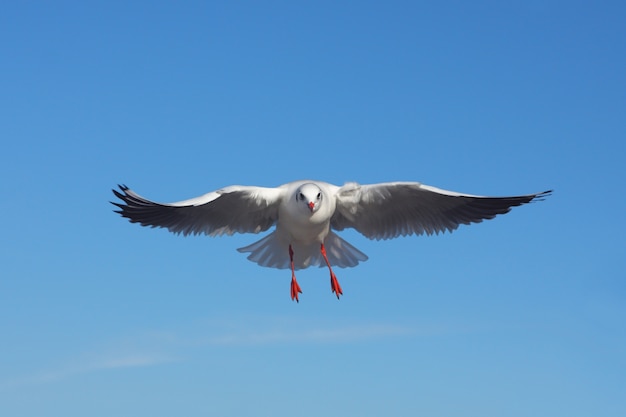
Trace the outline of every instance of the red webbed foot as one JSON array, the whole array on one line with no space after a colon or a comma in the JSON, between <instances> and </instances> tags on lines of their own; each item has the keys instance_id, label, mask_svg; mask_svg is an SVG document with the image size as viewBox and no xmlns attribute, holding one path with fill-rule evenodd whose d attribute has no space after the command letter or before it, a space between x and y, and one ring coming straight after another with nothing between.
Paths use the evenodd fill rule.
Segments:
<instances>
[{"instance_id":1,"label":"red webbed foot","mask_svg":"<svg viewBox=\"0 0 626 417\"><path fill-rule=\"evenodd\" d=\"M302 291L294 276L292 277L291 286L291 299L297 301L295 302L299 302L299 299L298 294L303 292Z\"/></svg>"},{"instance_id":2,"label":"red webbed foot","mask_svg":"<svg viewBox=\"0 0 626 417\"><path fill-rule=\"evenodd\" d=\"M334 273L332 271L331 274L331 289L333 293L335 293L338 299L340 298L340 295L343 295L342 289Z\"/></svg>"}]
</instances>

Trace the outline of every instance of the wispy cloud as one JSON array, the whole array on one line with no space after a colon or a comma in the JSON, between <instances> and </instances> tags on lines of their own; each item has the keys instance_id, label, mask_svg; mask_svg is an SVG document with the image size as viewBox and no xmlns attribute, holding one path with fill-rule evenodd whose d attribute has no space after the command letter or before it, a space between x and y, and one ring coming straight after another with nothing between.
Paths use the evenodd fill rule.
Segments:
<instances>
[{"instance_id":1,"label":"wispy cloud","mask_svg":"<svg viewBox=\"0 0 626 417\"><path fill-rule=\"evenodd\" d=\"M159 331L143 332L131 338L107 343L108 347L92 349L92 353L75 355L76 357L47 370L37 371L25 376L0 380L0 389L37 384L52 383L89 373L155 366L191 359L200 350L235 346L254 347L296 344L339 344L364 343L401 337L425 337L454 332L466 333L461 329L451 330L449 326L432 324L401 324L397 323L346 321L340 322L298 318L245 316L231 317L225 318L211 318L180 326L173 331Z\"/></svg>"},{"instance_id":2,"label":"wispy cloud","mask_svg":"<svg viewBox=\"0 0 626 417\"><path fill-rule=\"evenodd\" d=\"M131 354L129 355L114 356L94 358L88 360L84 359L66 364L55 369L45 370L28 375L4 380L0 380L0 389L6 389L19 386L41 384L55 382L63 380L72 377L93 372L116 369L153 366L175 361L178 359L169 356L154 354Z\"/></svg>"}]
</instances>

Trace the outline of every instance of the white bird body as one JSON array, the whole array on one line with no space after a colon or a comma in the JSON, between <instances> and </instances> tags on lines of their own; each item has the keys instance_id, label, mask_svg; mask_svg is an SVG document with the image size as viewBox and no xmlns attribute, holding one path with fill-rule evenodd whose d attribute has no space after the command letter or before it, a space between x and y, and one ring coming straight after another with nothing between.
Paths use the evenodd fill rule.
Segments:
<instances>
[{"instance_id":1,"label":"white bird body","mask_svg":"<svg viewBox=\"0 0 626 417\"><path fill-rule=\"evenodd\" d=\"M300 288L295 279L295 270L312 266L328 266L331 276L331 287L338 297L342 292L331 266L350 267L367 260L367 256L337 235L333 230L355 229L370 239L385 239L414 234L429 234L455 230L459 225L482 221L507 212L513 207L547 196L552 191L512 197L485 197L448 191L414 182L397 182L366 185L348 183L341 187L324 182L307 180L288 183L275 188L247 186L231 186L190 199L168 204L157 203L144 198L124 186L119 186L122 192L112 191L126 204L112 203L121 209L118 213L144 226L164 227L175 233L218 235L240 233L258 233L276 225L275 230L260 240L238 250L249 254L248 259L262 266L278 268L290 268L292 272L291 297L297 300Z\"/></svg>"}]
</instances>

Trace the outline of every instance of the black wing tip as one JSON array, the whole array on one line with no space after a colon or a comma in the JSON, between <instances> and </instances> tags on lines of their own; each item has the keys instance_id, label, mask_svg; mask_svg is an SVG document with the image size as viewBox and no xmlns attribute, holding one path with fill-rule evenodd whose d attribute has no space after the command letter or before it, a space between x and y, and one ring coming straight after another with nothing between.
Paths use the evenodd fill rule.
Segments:
<instances>
[{"instance_id":1,"label":"black wing tip","mask_svg":"<svg viewBox=\"0 0 626 417\"><path fill-rule=\"evenodd\" d=\"M554 190L552 189L538 193L534 195L531 201L544 201L547 197L551 196Z\"/></svg>"},{"instance_id":2,"label":"black wing tip","mask_svg":"<svg viewBox=\"0 0 626 417\"><path fill-rule=\"evenodd\" d=\"M127 195L127 192L129 189L130 188L123 184L118 184L119 192L117 189L113 188L112 191L116 196L121 198L122 194L121 195L120 191L126 195Z\"/></svg>"},{"instance_id":3,"label":"black wing tip","mask_svg":"<svg viewBox=\"0 0 626 417\"><path fill-rule=\"evenodd\" d=\"M128 199L127 201L129 187L123 184L118 184L120 192L116 189L112 189L113 194L118 198L127 204L117 202L109 201L109 203L117 207L122 210L114 210L114 212L120 214L124 217L124 211L127 206L128 208Z\"/></svg>"}]
</instances>

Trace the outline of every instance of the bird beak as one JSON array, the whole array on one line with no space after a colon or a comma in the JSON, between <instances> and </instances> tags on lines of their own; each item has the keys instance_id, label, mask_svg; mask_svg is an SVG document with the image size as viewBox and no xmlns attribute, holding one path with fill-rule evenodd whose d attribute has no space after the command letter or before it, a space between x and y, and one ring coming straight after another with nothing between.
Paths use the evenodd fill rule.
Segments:
<instances>
[{"instance_id":1,"label":"bird beak","mask_svg":"<svg viewBox=\"0 0 626 417\"><path fill-rule=\"evenodd\" d=\"M313 202L309 202L308 205L308 206L310 209L312 213L315 206L315 203Z\"/></svg>"}]
</instances>

